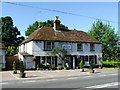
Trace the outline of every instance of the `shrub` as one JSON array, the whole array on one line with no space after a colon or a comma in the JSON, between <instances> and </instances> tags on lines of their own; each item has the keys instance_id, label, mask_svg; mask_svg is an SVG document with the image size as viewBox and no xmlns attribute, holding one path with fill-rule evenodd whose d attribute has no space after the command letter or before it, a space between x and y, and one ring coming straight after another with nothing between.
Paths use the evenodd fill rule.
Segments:
<instances>
[{"instance_id":1,"label":"shrub","mask_svg":"<svg viewBox=\"0 0 120 90\"><path fill-rule=\"evenodd\" d=\"M13 64L13 70L15 70L16 72L17 68L16 61L14 61Z\"/></svg>"},{"instance_id":2,"label":"shrub","mask_svg":"<svg viewBox=\"0 0 120 90\"><path fill-rule=\"evenodd\" d=\"M80 69L83 69L84 63L83 65L83 60L81 60L80 63Z\"/></svg>"},{"instance_id":3,"label":"shrub","mask_svg":"<svg viewBox=\"0 0 120 90\"><path fill-rule=\"evenodd\" d=\"M94 69L94 64L92 59L90 62L90 69Z\"/></svg>"},{"instance_id":4,"label":"shrub","mask_svg":"<svg viewBox=\"0 0 120 90\"><path fill-rule=\"evenodd\" d=\"M111 67L117 67L120 63L120 62L114 61L104 61L102 62L104 67L106 66Z\"/></svg>"},{"instance_id":5,"label":"shrub","mask_svg":"<svg viewBox=\"0 0 120 90\"><path fill-rule=\"evenodd\" d=\"M23 61L20 61L20 73L24 73L25 69L24 64L23 66Z\"/></svg>"}]
</instances>

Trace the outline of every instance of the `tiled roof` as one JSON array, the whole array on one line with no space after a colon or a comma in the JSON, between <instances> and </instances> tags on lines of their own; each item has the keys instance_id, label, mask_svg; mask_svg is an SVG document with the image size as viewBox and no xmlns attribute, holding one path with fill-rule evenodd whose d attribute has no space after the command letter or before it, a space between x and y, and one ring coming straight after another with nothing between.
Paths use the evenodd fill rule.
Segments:
<instances>
[{"instance_id":1,"label":"tiled roof","mask_svg":"<svg viewBox=\"0 0 120 90\"><path fill-rule=\"evenodd\" d=\"M4 44L0 42L0 49L6 49L6 48Z\"/></svg>"},{"instance_id":2,"label":"tiled roof","mask_svg":"<svg viewBox=\"0 0 120 90\"><path fill-rule=\"evenodd\" d=\"M76 42L85 42L98 43L102 43L98 41L97 40L86 33L82 31L72 30L68 30L54 31L55 30L51 27L42 27L38 29L33 32L28 38L24 40L21 44L28 42L32 40L41 40L39 41L44 40L57 41L61 41Z\"/></svg>"}]
</instances>

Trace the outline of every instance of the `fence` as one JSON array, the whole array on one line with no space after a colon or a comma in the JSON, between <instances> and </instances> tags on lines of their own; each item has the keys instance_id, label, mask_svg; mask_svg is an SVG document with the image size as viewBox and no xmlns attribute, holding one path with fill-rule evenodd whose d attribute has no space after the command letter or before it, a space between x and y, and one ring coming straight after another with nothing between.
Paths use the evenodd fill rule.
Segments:
<instances>
[{"instance_id":1,"label":"fence","mask_svg":"<svg viewBox=\"0 0 120 90\"><path fill-rule=\"evenodd\" d=\"M19 69L19 60L18 56L6 56L6 69L8 70L12 70L13 65L13 61L16 61L17 65L17 69Z\"/></svg>"}]
</instances>

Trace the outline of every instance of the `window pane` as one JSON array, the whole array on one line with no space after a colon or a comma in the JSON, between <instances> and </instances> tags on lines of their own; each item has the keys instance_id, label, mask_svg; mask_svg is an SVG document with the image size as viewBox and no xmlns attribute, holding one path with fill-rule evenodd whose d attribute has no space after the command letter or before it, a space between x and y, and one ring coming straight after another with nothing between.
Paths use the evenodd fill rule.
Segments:
<instances>
[{"instance_id":1,"label":"window pane","mask_svg":"<svg viewBox=\"0 0 120 90\"><path fill-rule=\"evenodd\" d=\"M94 45L93 43L90 43L90 50L95 50Z\"/></svg>"},{"instance_id":2,"label":"window pane","mask_svg":"<svg viewBox=\"0 0 120 90\"><path fill-rule=\"evenodd\" d=\"M52 50L54 47L54 42L45 42L45 50Z\"/></svg>"},{"instance_id":3,"label":"window pane","mask_svg":"<svg viewBox=\"0 0 120 90\"><path fill-rule=\"evenodd\" d=\"M83 44L79 43L77 45L77 50L82 50L82 45Z\"/></svg>"}]
</instances>

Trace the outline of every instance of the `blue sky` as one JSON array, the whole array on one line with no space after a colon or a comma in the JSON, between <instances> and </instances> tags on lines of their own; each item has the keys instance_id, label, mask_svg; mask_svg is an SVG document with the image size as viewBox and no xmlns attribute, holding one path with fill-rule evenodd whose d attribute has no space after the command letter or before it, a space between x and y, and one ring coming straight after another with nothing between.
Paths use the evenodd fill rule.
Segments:
<instances>
[{"instance_id":1,"label":"blue sky","mask_svg":"<svg viewBox=\"0 0 120 90\"><path fill-rule=\"evenodd\" d=\"M13 2L16 3L33 6L34 7L46 8L48 9L57 10L65 12L72 13L80 15L84 15L82 16L78 16L67 14L55 12L49 11L46 10L27 7L10 4L3 2L2 3L2 16L11 16L13 20L15 26L17 26L23 36L25 35L25 31L26 31L28 26L32 24L36 21L42 21L53 20L55 16L59 16L59 18L61 21L61 23L69 27L69 29L73 29L82 30L86 32L88 32L92 26L93 23L96 22L97 18L102 19L104 23L108 23L108 21L104 21L104 20L108 20L113 22L110 22L110 25L115 28L115 32L118 31L118 3L116 2ZM93 17L96 19L91 18L87 18L89 17ZM86 16L88 17L83 17Z\"/></svg>"}]
</instances>

